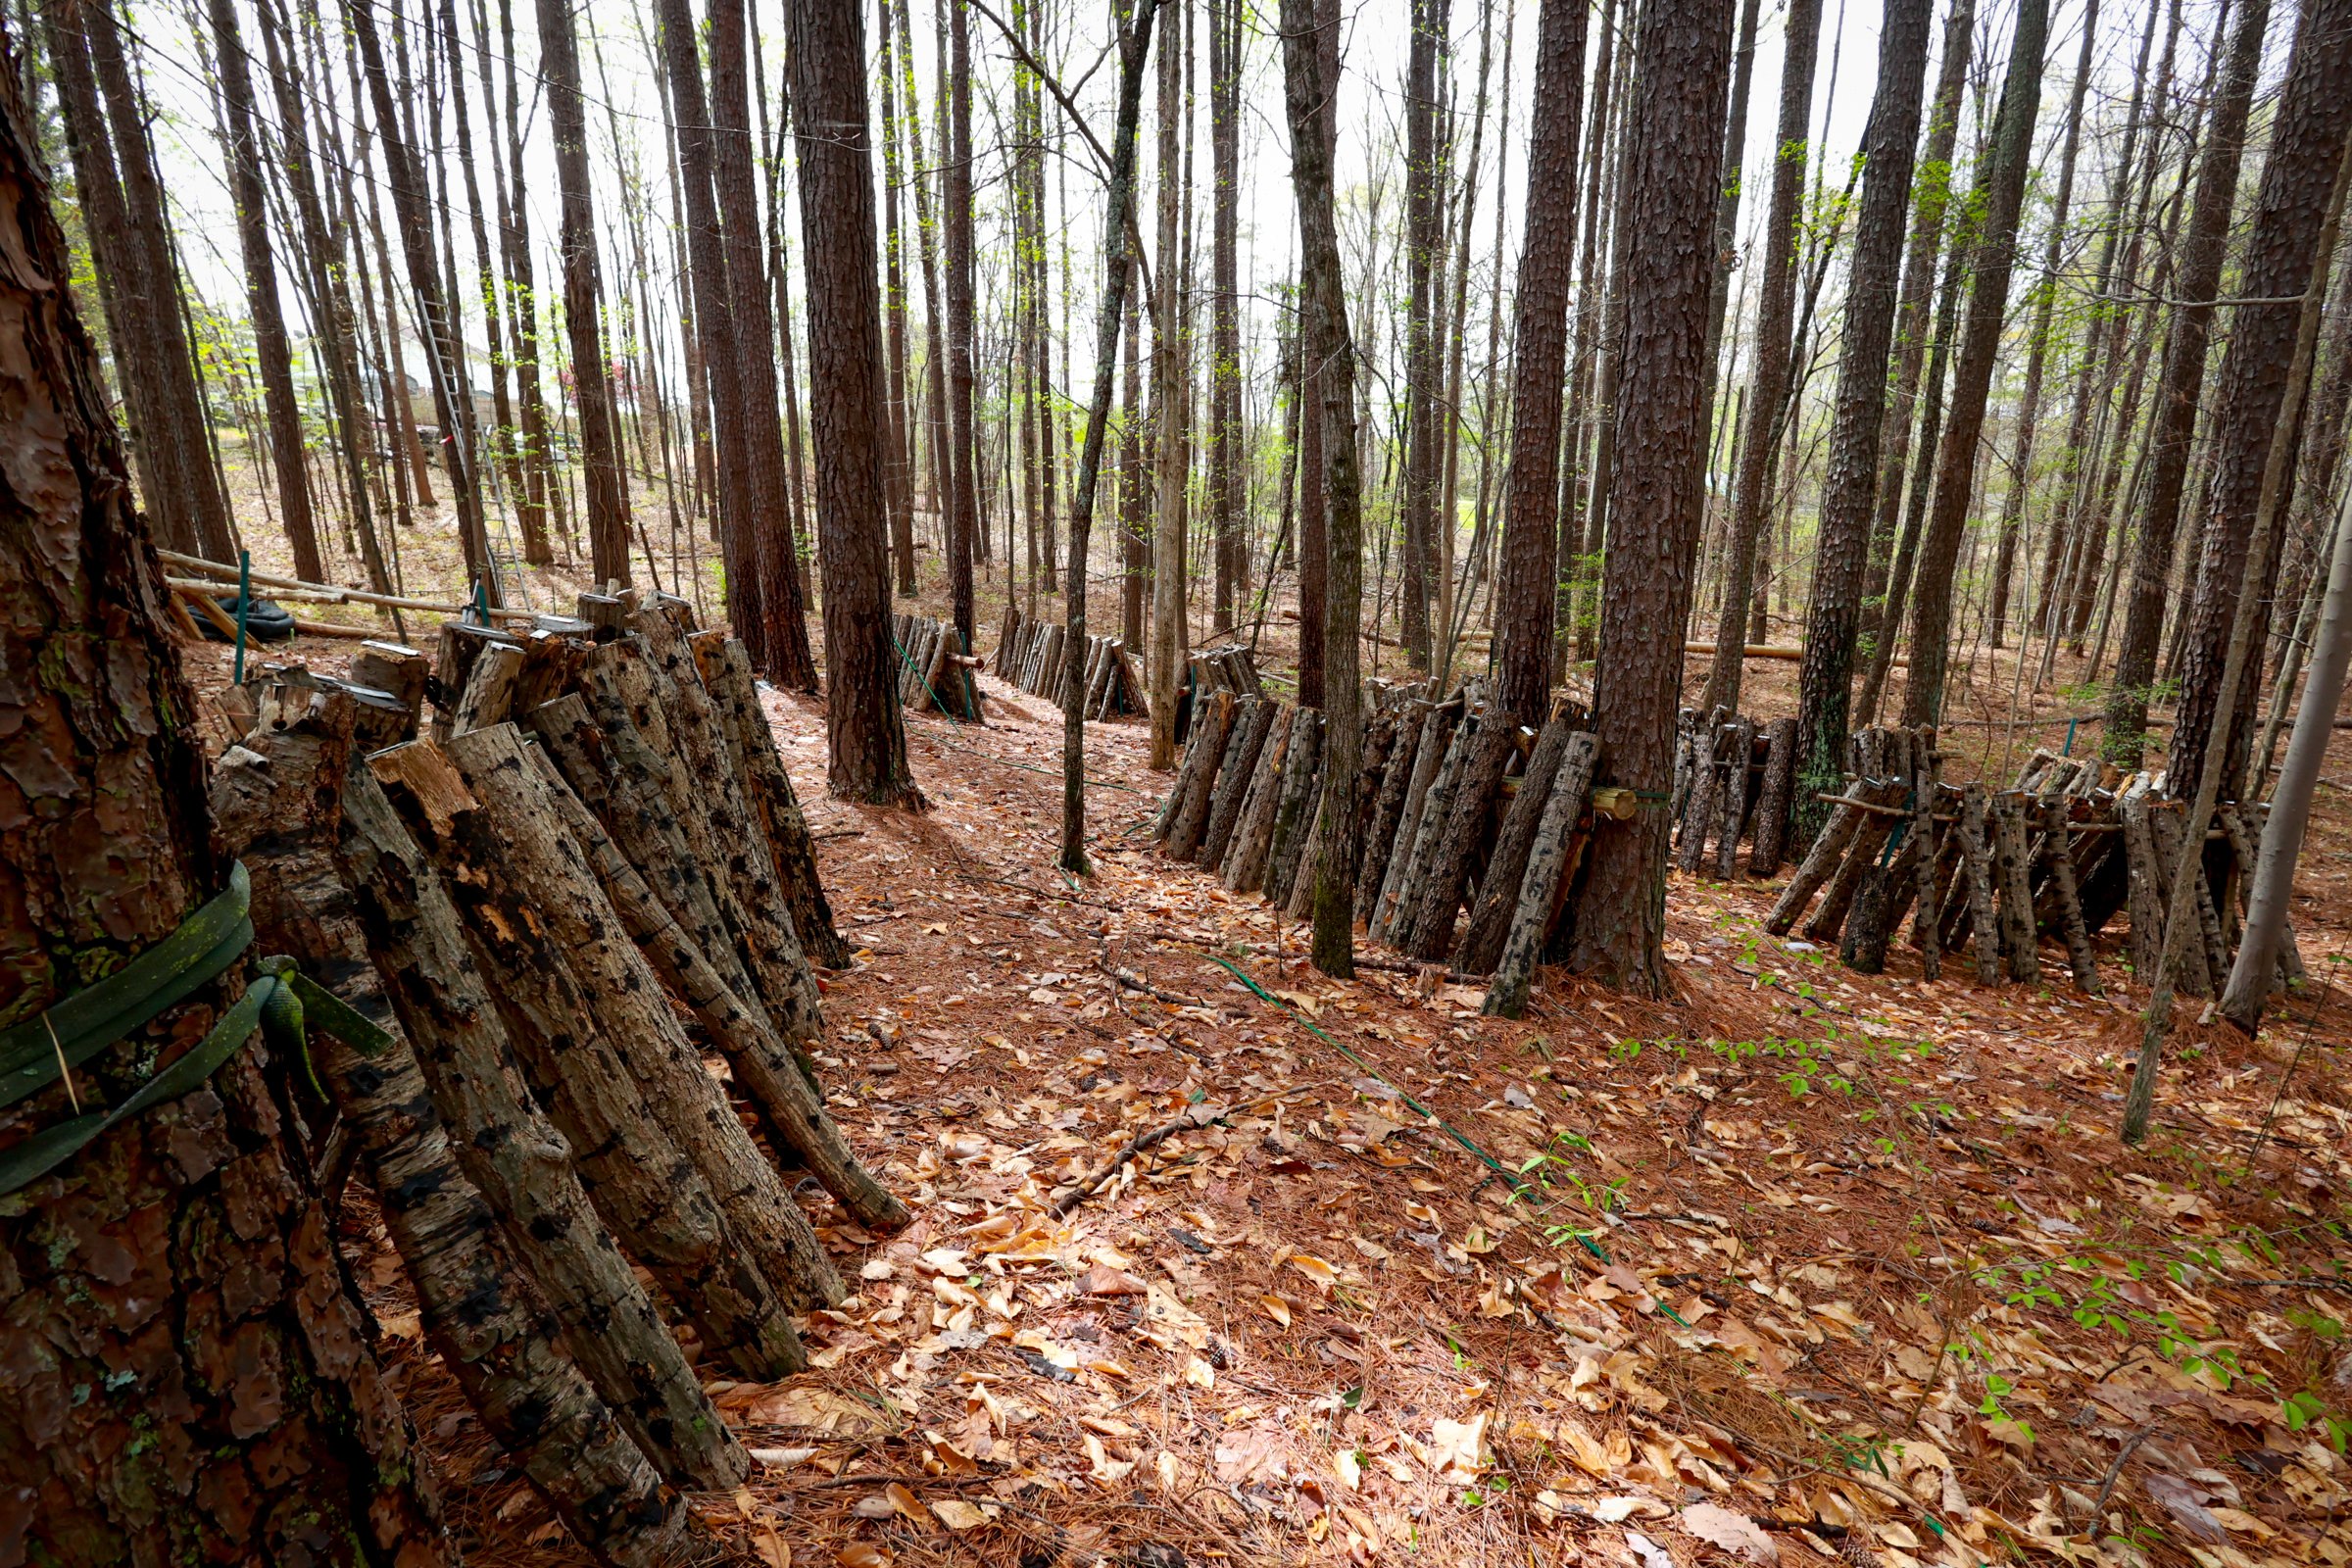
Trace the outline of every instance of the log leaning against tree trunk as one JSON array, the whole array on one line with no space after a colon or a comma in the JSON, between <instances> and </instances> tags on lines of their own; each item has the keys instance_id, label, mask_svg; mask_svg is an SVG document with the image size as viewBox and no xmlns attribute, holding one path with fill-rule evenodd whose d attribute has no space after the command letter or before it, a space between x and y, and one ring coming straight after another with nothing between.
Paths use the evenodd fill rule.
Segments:
<instances>
[{"instance_id":1,"label":"log leaning against tree trunk","mask_svg":"<svg viewBox=\"0 0 2352 1568\"><path fill-rule=\"evenodd\" d=\"M423 1070L439 1118L450 1129L461 1167L489 1200L517 1254L532 1268L562 1320L586 1346L574 1348L607 1398L673 1474L722 1475L743 1465L673 1338L614 1243L616 1213L653 1224L662 1216L649 1201L642 1214L608 1175L609 1160L566 1141L525 1089L508 1030L446 890L368 768L353 768L346 784L338 858L354 894L358 920L384 991ZM716 1212L683 1188L666 1200L716 1229ZM671 1294L680 1310L694 1312L692 1298Z\"/></svg>"},{"instance_id":2,"label":"log leaning against tree trunk","mask_svg":"<svg viewBox=\"0 0 2352 1568\"><path fill-rule=\"evenodd\" d=\"M567 1335L579 1365L558 1345L562 1329L540 1300L563 1282L539 1280L502 1229L489 1201L460 1167L448 1129L435 1111L417 1057L393 1024L370 1045L311 1021L307 1053L366 1161L386 1229L416 1287L425 1332L493 1438L514 1457L579 1543L603 1561L659 1564L676 1544L683 1515L661 1495L661 1479L647 1458L676 1464L684 1457L667 1445L635 1443L582 1372L599 1363L629 1398L628 1368L615 1344L575 1319ZM301 710L250 735L216 766L212 791L217 820L251 871L256 940L265 951L293 956L307 975L343 997L382 1004L336 855L355 707L345 696L303 693ZM680 1483L710 1488L739 1484L749 1461L705 1402L708 1435ZM671 1344L678 1392L700 1403L701 1392Z\"/></svg>"},{"instance_id":3,"label":"log leaning against tree trunk","mask_svg":"<svg viewBox=\"0 0 2352 1568\"><path fill-rule=\"evenodd\" d=\"M771 1378L806 1366L806 1357L773 1276L787 1269L770 1250L750 1161L722 1141L730 1128L685 1114L673 1098L666 1116L656 1113L663 1089L638 1080L640 1066L674 1080L657 1059L667 1042L616 1039L600 1025L563 941L547 923L543 905L560 887L540 886L538 855L510 871L506 853L447 759L418 742L372 757L368 764L421 849L450 873L441 880L465 916L463 927L532 1084L570 1145L589 1192L620 1240L696 1322L708 1347L746 1376Z\"/></svg>"},{"instance_id":4,"label":"log leaning against tree trunk","mask_svg":"<svg viewBox=\"0 0 2352 1568\"><path fill-rule=\"evenodd\" d=\"M1524 1010L1535 968L1564 900L1585 808L1598 759L1598 739L1588 731L1571 734L1534 838L1508 934L1482 1010L1490 1015L1517 1018Z\"/></svg>"},{"instance_id":5,"label":"log leaning against tree trunk","mask_svg":"<svg viewBox=\"0 0 2352 1568\"><path fill-rule=\"evenodd\" d=\"M1469 920L1454 955L1454 966L1470 974L1493 973L1518 904L1518 896L1541 818L1574 733L1564 717L1554 717L1544 727L1500 828Z\"/></svg>"}]
</instances>

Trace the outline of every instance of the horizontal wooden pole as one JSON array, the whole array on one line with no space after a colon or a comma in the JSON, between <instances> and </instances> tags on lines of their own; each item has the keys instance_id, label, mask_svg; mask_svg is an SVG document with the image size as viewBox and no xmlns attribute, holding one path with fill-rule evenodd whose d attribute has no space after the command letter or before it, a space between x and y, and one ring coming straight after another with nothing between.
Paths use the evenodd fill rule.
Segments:
<instances>
[{"instance_id":1,"label":"horizontal wooden pole","mask_svg":"<svg viewBox=\"0 0 2352 1568\"><path fill-rule=\"evenodd\" d=\"M472 606L437 602L320 583L256 570L248 578L255 585L317 596L308 602L324 603L348 603L454 616L468 613ZM166 564L231 585L240 580L240 567L159 548L158 555ZM490 614L513 620L533 619L533 612L494 607Z\"/></svg>"}]
</instances>

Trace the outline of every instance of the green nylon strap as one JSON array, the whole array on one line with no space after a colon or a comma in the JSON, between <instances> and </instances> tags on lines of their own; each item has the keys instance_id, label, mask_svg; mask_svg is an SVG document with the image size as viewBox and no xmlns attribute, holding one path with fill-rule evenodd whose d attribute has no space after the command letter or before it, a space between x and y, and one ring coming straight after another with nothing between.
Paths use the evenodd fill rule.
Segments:
<instances>
[{"instance_id":1,"label":"green nylon strap","mask_svg":"<svg viewBox=\"0 0 2352 1568\"><path fill-rule=\"evenodd\" d=\"M86 1113L43 1129L0 1152L0 1197L9 1196L57 1167L111 1128L154 1106L180 1097L199 1086L250 1038L285 983L274 975L264 975L238 999L198 1045L154 1075L142 1087L111 1109Z\"/></svg>"},{"instance_id":2,"label":"green nylon strap","mask_svg":"<svg viewBox=\"0 0 2352 1568\"><path fill-rule=\"evenodd\" d=\"M46 1012L0 1034L0 1107L33 1094L60 1076L60 1057L69 1067L78 1065L189 997L226 970L252 942L249 875L241 862L233 864L227 889L194 912L166 938L108 976L53 1004Z\"/></svg>"},{"instance_id":3,"label":"green nylon strap","mask_svg":"<svg viewBox=\"0 0 2352 1568\"><path fill-rule=\"evenodd\" d=\"M1511 1186L1514 1192L1540 1204L1546 1202L1537 1189L1428 1106L1417 1100L1354 1051L1327 1034L1308 1018L1263 989L1252 977L1218 955L1206 954L1210 960L1234 975L1242 984L1267 1004L1286 1009L1304 1028L1397 1095L1401 1102L1441 1128L1453 1142ZM1607 1252L1584 1232L1571 1232L1588 1252L1605 1264L1613 1261ZM1661 1309L1675 1315L1660 1301Z\"/></svg>"}]
</instances>

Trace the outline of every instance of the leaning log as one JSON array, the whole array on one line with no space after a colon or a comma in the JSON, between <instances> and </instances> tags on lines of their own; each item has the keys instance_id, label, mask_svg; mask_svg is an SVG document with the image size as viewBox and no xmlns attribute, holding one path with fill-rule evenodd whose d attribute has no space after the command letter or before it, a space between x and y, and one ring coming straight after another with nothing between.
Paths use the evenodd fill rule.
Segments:
<instances>
[{"instance_id":1,"label":"leaning log","mask_svg":"<svg viewBox=\"0 0 2352 1568\"><path fill-rule=\"evenodd\" d=\"M1545 725L1503 819L1453 961L1456 968L1471 974L1492 973L1507 936L1538 827L1573 734L1566 718L1554 718Z\"/></svg>"},{"instance_id":2,"label":"leaning log","mask_svg":"<svg viewBox=\"0 0 2352 1568\"><path fill-rule=\"evenodd\" d=\"M1433 849L1396 927L1397 946L1410 956L1426 959L1443 958L1451 947L1463 887L1488 834L1488 825L1506 766L1516 752L1520 732L1495 711L1490 710L1481 722L1453 789L1446 817L1432 836Z\"/></svg>"},{"instance_id":3,"label":"leaning log","mask_svg":"<svg viewBox=\"0 0 2352 1568\"><path fill-rule=\"evenodd\" d=\"M1786 715L1767 724L1768 754L1755 811L1749 874L1756 877L1773 877L1787 858L1788 834L1793 813L1796 767L1796 720Z\"/></svg>"},{"instance_id":4,"label":"leaning log","mask_svg":"<svg viewBox=\"0 0 2352 1568\"><path fill-rule=\"evenodd\" d=\"M1279 908L1287 903L1304 841L1314 819L1313 808L1319 794L1324 738L1323 714L1315 709L1298 709L1286 757L1281 792L1277 800L1263 890L1270 903Z\"/></svg>"},{"instance_id":5,"label":"leaning log","mask_svg":"<svg viewBox=\"0 0 2352 1568\"><path fill-rule=\"evenodd\" d=\"M1510 928L1481 1011L1491 1015L1518 1018L1523 1013L1535 968L1564 898L1575 840L1598 758L1598 739L1588 731L1571 734L1533 841Z\"/></svg>"},{"instance_id":6,"label":"leaning log","mask_svg":"<svg viewBox=\"0 0 2352 1568\"><path fill-rule=\"evenodd\" d=\"M636 1297L635 1326L650 1331L680 1407L708 1426L681 1451L670 1421L618 1420L648 1393L614 1336L583 1320L560 1323L551 1311L565 1281L538 1271L535 1242L517 1248L480 1188L466 1174L414 1050L389 1015L337 854L355 705L343 698L315 702L295 723L251 735L214 769L212 792L216 820L252 874L252 917L260 950L288 956L349 1008L350 1022L311 1016L306 1054L366 1164L387 1231L414 1283L426 1335L496 1441L513 1455L581 1544L608 1561L656 1562L675 1542L679 1520L661 1494L660 1463L683 1485L731 1487L745 1476L749 1460L710 1408L677 1348L597 1226L611 1273ZM575 1181L570 1211L595 1225ZM568 1328L577 1361L558 1342ZM610 1383L616 1406L592 1383ZM578 1269L568 1258L553 1275Z\"/></svg>"},{"instance_id":7,"label":"leaning log","mask_svg":"<svg viewBox=\"0 0 2352 1568\"><path fill-rule=\"evenodd\" d=\"M1978 980L1984 985L1997 984L2000 976L2000 940L1988 830L1989 796L1982 782L1973 781L1965 787L1960 823L1956 823L1968 891L1968 908Z\"/></svg>"},{"instance_id":8,"label":"leaning log","mask_svg":"<svg viewBox=\"0 0 2352 1568\"><path fill-rule=\"evenodd\" d=\"M614 1238L652 1232L674 1239L721 1229L708 1193L680 1159L684 1179L672 1189L636 1169L653 1152L582 1147L557 1128L524 1086L518 1049L491 996L447 890L368 768L353 768L346 783L337 858L354 896L354 912L385 996L421 1068L437 1114L451 1134L459 1165L499 1214L504 1234L564 1322L576 1358L645 1449L673 1477L706 1486L741 1478L746 1464ZM665 1290L691 1287L688 1271L653 1269ZM692 1316L692 1300L672 1293L671 1300ZM664 1246L648 1250L656 1259L672 1250ZM798 1355L773 1358L788 1367Z\"/></svg>"},{"instance_id":9,"label":"leaning log","mask_svg":"<svg viewBox=\"0 0 2352 1568\"><path fill-rule=\"evenodd\" d=\"M564 943L543 919L549 890L526 891L531 867L514 868L447 759L415 743L370 758L369 767L398 804L404 824L447 870L443 883L466 916L465 930L528 1077L574 1152L583 1180L608 1223L698 1328L710 1351L745 1375L769 1379L806 1366L806 1356L768 1265L787 1274L783 1262L764 1256L766 1237L719 1138L725 1129L682 1115L674 1093L665 1117L657 1106L675 1083L640 1083L636 1065L657 1055L665 1041L623 1054L641 1042L616 1040L600 1025ZM708 1171L717 1169L733 1191L715 1189ZM675 1129L682 1124L701 1150L687 1146ZM730 1221L735 1210L746 1212L741 1232ZM647 989L660 1001L660 986L647 976Z\"/></svg>"},{"instance_id":10,"label":"leaning log","mask_svg":"<svg viewBox=\"0 0 2352 1568\"><path fill-rule=\"evenodd\" d=\"M1293 731L1298 728L1297 707L1282 706L1266 742L1262 746L1220 872L1227 889L1240 894L1254 891L1262 886Z\"/></svg>"},{"instance_id":11,"label":"leaning log","mask_svg":"<svg viewBox=\"0 0 2352 1568\"><path fill-rule=\"evenodd\" d=\"M1199 863L1213 870L1220 867L1241 816L1243 807L1260 757L1277 716L1276 705L1267 699L1245 698L1212 795L1207 826L1197 857Z\"/></svg>"},{"instance_id":12,"label":"leaning log","mask_svg":"<svg viewBox=\"0 0 2352 1568\"><path fill-rule=\"evenodd\" d=\"M2050 880L2056 890L2060 930L2068 951L2070 966L2076 987L2086 994L2099 995L2101 991L2094 953L2082 907L2070 829L2070 814L2067 803L2062 799L2040 807L2045 859Z\"/></svg>"},{"instance_id":13,"label":"leaning log","mask_svg":"<svg viewBox=\"0 0 2352 1568\"><path fill-rule=\"evenodd\" d=\"M1997 895L1997 917L2010 979L2034 983L2041 978L2030 882L2030 863L2022 794L2004 791L1990 804Z\"/></svg>"},{"instance_id":14,"label":"leaning log","mask_svg":"<svg viewBox=\"0 0 2352 1568\"><path fill-rule=\"evenodd\" d=\"M1193 858L1207 825L1211 793L1231 738L1236 717L1236 703L1231 693L1219 692L1195 716L1196 747L1189 747L1184 770L1180 773L1171 796L1172 815L1162 847L1170 858L1186 862Z\"/></svg>"}]
</instances>

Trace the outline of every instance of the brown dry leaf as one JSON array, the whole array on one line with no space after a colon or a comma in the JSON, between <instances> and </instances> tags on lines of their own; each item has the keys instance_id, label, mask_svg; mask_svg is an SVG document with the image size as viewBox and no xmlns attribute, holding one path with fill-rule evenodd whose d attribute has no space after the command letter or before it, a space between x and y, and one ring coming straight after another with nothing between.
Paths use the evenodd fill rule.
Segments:
<instances>
[{"instance_id":1,"label":"brown dry leaf","mask_svg":"<svg viewBox=\"0 0 2352 1568\"><path fill-rule=\"evenodd\" d=\"M1429 1461L1446 1481L1464 1483L1475 1480L1481 1470L1486 1429L1491 1412L1481 1411L1461 1423L1439 1417L1435 1422L1428 1451Z\"/></svg>"},{"instance_id":2,"label":"brown dry leaf","mask_svg":"<svg viewBox=\"0 0 2352 1568\"><path fill-rule=\"evenodd\" d=\"M1304 1275L1327 1293L1338 1283L1339 1275L1334 1265L1311 1253L1296 1253L1287 1259L1290 1266Z\"/></svg>"},{"instance_id":3,"label":"brown dry leaf","mask_svg":"<svg viewBox=\"0 0 2352 1568\"><path fill-rule=\"evenodd\" d=\"M734 1489L733 1500L739 1513L753 1528L753 1546L765 1568L791 1568L792 1554L789 1545L777 1536L760 1511L753 1494L747 1487Z\"/></svg>"},{"instance_id":4,"label":"brown dry leaf","mask_svg":"<svg viewBox=\"0 0 2352 1568\"><path fill-rule=\"evenodd\" d=\"M1106 1488L1123 1479L1135 1468L1135 1462L1130 1460L1117 1460L1112 1458L1100 1437L1088 1431L1082 1435L1083 1447L1089 1461L1091 1478Z\"/></svg>"},{"instance_id":5,"label":"brown dry leaf","mask_svg":"<svg viewBox=\"0 0 2352 1568\"><path fill-rule=\"evenodd\" d=\"M936 1521L927 1505L903 1484L894 1482L885 1487L883 1494L896 1512L920 1528L928 1530L936 1527Z\"/></svg>"},{"instance_id":6,"label":"brown dry leaf","mask_svg":"<svg viewBox=\"0 0 2352 1568\"><path fill-rule=\"evenodd\" d=\"M976 1528L990 1522L991 1516L980 1506L959 1498L945 1498L930 1504L931 1510L948 1529L958 1533Z\"/></svg>"},{"instance_id":7,"label":"brown dry leaf","mask_svg":"<svg viewBox=\"0 0 2352 1568\"><path fill-rule=\"evenodd\" d=\"M842 1547L836 1557L840 1568L888 1568L895 1560L895 1553L886 1545L876 1543L855 1542Z\"/></svg>"},{"instance_id":8,"label":"brown dry leaf","mask_svg":"<svg viewBox=\"0 0 2352 1568\"><path fill-rule=\"evenodd\" d=\"M1776 1564L1781 1560L1777 1544L1747 1516L1712 1503L1701 1502L1686 1507L1680 1517L1685 1528L1710 1544L1759 1564Z\"/></svg>"},{"instance_id":9,"label":"brown dry leaf","mask_svg":"<svg viewBox=\"0 0 2352 1568\"><path fill-rule=\"evenodd\" d=\"M1287 1329L1292 1325L1293 1317L1289 1303L1280 1295L1266 1294L1259 1297L1261 1311Z\"/></svg>"}]
</instances>

